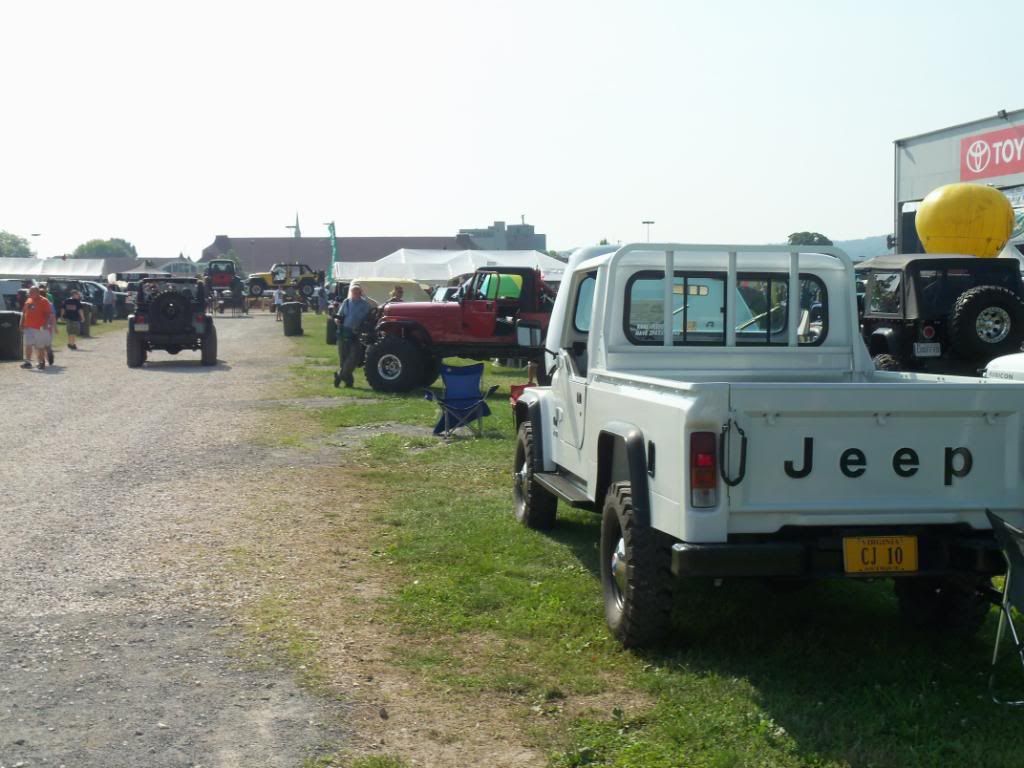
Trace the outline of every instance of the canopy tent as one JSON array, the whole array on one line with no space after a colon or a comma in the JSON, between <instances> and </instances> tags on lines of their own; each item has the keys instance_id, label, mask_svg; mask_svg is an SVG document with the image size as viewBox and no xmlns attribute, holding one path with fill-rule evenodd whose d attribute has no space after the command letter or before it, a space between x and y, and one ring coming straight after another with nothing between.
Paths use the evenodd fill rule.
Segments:
<instances>
[{"instance_id":1,"label":"canopy tent","mask_svg":"<svg viewBox=\"0 0 1024 768\"><path fill-rule=\"evenodd\" d=\"M102 278L104 273L104 259L47 259L2 257L0 261L0 278L28 279L44 277L94 280Z\"/></svg>"},{"instance_id":2,"label":"canopy tent","mask_svg":"<svg viewBox=\"0 0 1024 768\"><path fill-rule=\"evenodd\" d=\"M550 283L560 283L566 264L538 251L510 251L401 249L377 261L369 262L336 262L332 276L335 281L349 281L355 278L410 279L434 285L443 285L458 277L472 273L481 268L494 267L520 267L540 269L544 280Z\"/></svg>"}]
</instances>

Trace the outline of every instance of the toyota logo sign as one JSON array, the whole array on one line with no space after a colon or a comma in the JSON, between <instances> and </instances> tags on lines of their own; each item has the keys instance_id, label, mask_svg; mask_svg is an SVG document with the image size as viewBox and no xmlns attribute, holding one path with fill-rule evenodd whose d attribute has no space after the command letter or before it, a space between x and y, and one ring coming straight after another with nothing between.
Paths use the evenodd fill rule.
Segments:
<instances>
[{"instance_id":1,"label":"toyota logo sign","mask_svg":"<svg viewBox=\"0 0 1024 768\"><path fill-rule=\"evenodd\" d=\"M968 168L972 173L979 174L983 172L988 165L991 157L991 150L989 145L984 139L978 139L971 144L966 151L965 162Z\"/></svg>"},{"instance_id":2,"label":"toyota logo sign","mask_svg":"<svg viewBox=\"0 0 1024 768\"><path fill-rule=\"evenodd\" d=\"M983 134L965 137L961 141L961 182L1024 173L1024 126L1014 126Z\"/></svg>"}]
</instances>

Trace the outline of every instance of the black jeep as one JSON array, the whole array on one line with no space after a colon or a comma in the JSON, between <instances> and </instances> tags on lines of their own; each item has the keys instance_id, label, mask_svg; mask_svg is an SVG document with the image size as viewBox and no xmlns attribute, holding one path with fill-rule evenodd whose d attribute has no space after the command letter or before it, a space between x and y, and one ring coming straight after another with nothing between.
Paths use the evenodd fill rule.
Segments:
<instances>
[{"instance_id":1,"label":"black jeep","mask_svg":"<svg viewBox=\"0 0 1024 768\"><path fill-rule=\"evenodd\" d=\"M1024 293L1018 261L1011 259L984 259L955 255L896 254L877 257L861 263L857 268L858 278L866 281L861 320L863 336L877 368L884 370L913 370L974 375L994 357L1020 351L1024 336Z\"/></svg>"},{"instance_id":2,"label":"black jeep","mask_svg":"<svg viewBox=\"0 0 1024 768\"><path fill-rule=\"evenodd\" d=\"M127 365L134 368L142 366L151 350L162 349L173 355L184 349L201 350L201 365L214 366L217 360L217 337L212 318L206 312L206 289L202 282L194 278L163 278L143 278L138 287L135 313L129 316L129 327L127 335Z\"/></svg>"}]
</instances>

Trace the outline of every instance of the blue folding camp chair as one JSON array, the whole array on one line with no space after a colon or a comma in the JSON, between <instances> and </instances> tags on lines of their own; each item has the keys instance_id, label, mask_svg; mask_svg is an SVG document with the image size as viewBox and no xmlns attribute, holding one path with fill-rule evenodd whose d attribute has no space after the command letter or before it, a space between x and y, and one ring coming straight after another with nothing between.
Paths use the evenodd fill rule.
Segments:
<instances>
[{"instance_id":1,"label":"blue folding camp chair","mask_svg":"<svg viewBox=\"0 0 1024 768\"><path fill-rule=\"evenodd\" d=\"M1014 646L1013 651L1004 658L1017 657L1024 666L1024 641L1014 624L1013 610L1024 611L1024 531L1018 529L990 511L986 511L996 540L1002 551L1007 563L1007 570L1002 593L999 601L1000 617L996 635L989 686L990 696L995 703L1017 706L1024 706L1024 699L1009 701L999 698L995 692L996 670L1001 659L1000 649L1003 642L1004 629L1008 629L1010 638Z\"/></svg>"},{"instance_id":2,"label":"blue folding camp chair","mask_svg":"<svg viewBox=\"0 0 1024 768\"><path fill-rule=\"evenodd\" d=\"M443 393L437 397L430 390L425 391L425 399L437 402L441 412L439 419L434 429L434 434L450 438L458 427L466 427L474 431L478 437L482 436L482 419L491 413L485 399L499 389L497 385L493 386L485 393L480 390L484 367L483 362L472 365L464 366L442 365L440 371L443 384Z\"/></svg>"}]
</instances>

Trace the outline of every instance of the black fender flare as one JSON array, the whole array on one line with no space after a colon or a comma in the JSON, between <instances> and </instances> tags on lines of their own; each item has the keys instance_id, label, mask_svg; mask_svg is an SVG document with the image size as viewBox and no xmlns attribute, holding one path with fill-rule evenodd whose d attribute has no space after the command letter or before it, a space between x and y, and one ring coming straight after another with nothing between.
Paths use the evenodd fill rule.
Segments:
<instances>
[{"instance_id":1,"label":"black fender flare","mask_svg":"<svg viewBox=\"0 0 1024 768\"><path fill-rule=\"evenodd\" d=\"M422 324L414 321L388 318L383 318L378 321L375 331L378 337L390 335L411 339L421 346L429 346L432 342L430 335Z\"/></svg>"},{"instance_id":2,"label":"black fender flare","mask_svg":"<svg viewBox=\"0 0 1024 768\"><path fill-rule=\"evenodd\" d=\"M539 432L541 425L542 414L540 401L525 402L521 399L516 402L514 413L514 425L517 433L522 423L528 421L533 425L535 430L533 446L534 466L534 472L544 472L544 448L543 439Z\"/></svg>"},{"instance_id":3,"label":"black fender flare","mask_svg":"<svg viewBox=\"0 0 1024 768\"><path fill-rule=\"evenodd\" d=\"M597 478L594 500L596 509L602 509L605 495L614 481L628 479L631 484L633 507L638 524L648 528L650 524L650 500L647 469L646 442L642 432L634 425L622 422L610 422L603 427L598 435ZM623 451L628 478L614 477L615 469L615 457L617 451Z\"/></svg>"}]
</instances>

